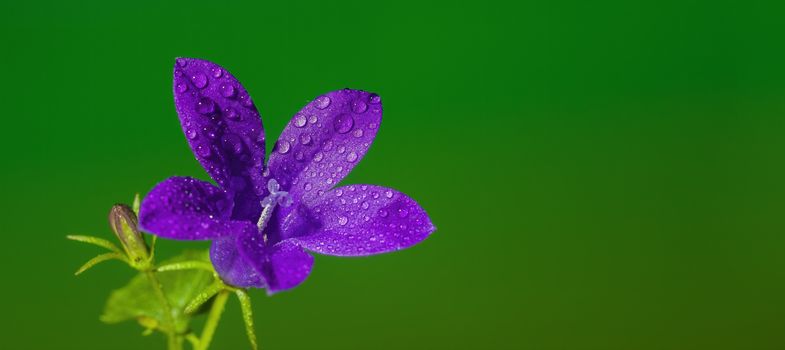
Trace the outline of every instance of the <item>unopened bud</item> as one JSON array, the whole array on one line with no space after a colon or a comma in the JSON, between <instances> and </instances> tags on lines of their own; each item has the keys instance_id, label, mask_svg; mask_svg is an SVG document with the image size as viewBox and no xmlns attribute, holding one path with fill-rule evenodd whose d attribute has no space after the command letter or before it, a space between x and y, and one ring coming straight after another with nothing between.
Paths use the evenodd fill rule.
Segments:
<instances>
[{"instance_id":1,"label":"unopened bud","mask_svg":"<svg viewBox=\"0 0 785 350\"><path fill-rule=\"evenodd\" d=\"M149 251L142 235L138 229L138 222L137 217L132 208L123 204L117 204L112 207L109 217L110 224L132 262L137 264L148 261L149 256Z\"/></svg>"}]
</instances>

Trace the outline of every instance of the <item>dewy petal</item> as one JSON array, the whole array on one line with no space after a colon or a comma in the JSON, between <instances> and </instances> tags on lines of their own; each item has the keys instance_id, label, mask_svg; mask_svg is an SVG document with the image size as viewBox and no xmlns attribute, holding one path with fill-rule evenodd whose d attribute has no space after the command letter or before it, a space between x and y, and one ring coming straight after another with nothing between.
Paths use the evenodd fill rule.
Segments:
<instances>
[{"instance_id":1,"label":"dewy petal","mask_svg":"<svg viewBox=\"0 0 785 350\"><path fill-rule=\"evenodd\" d=\"M236 235L219 238L213 242L210 249L210 259L216 271L224 282L237 287L247 288L251 287L258 288L265 288L264 280L254 267L250 261L245 258L240 252L238 248L238 240Z\"/></svg>"},{"instance_id":2,"label":"dewy petal","mask_svg":"<svg viewBox=\"0 0 785 350\"><path fill-rule=\"evenodd\" d=\"M247 92L237 79L223 68L209 61L190 58L177 58L174 68L174 92L176 109L179 115L183 131L197 159L210 175L222 188L231 190L237 193L254 192L259 196L264 195L264 182L262 178L265 150L265 140L261 118Z\"/></svg>"},{"instance_id":3,"label":"dewy petal","mask_svg":"<svg viewBox=\"0 0 785 350\"><path fill-rule=\"evenodd\" d=\"M341 256L362 256L383 253L403 249L418 243L428 237L435 229L426 212L413 200L404 194L389 188L369 185L351 185L333 189L310 206L313 214L323 223L319 231L311 235L298 237L293 239L304 248L322 254Z\"/></svg>"},{"instance_id":4,"label":"dewy petal","mask_svg":"<svg viewBox=\"0 0 785 350\"><path fill-rule=\"evenodd\" d=\"M212 239L231 234L243 230L248 226L255 227L252 222L242 221L234 221L229 219L233 205L228 193L207 182L187 177L172 177L155 186L145 198L141 205L139 216L140 227L144 230L164 238L184 240L201 240Z\"/></svg>"},{"instance_id":5,"label":"dewy petal","mask_svg":"<svg viewBox=\"0 0 785 350\"><path fill-rule=\"evenodd\" d=\"M342 180L362 158L370 146L377 133L382 117L382 104L378 95L363 91L345 89L328 93L318 97L303 108L293 117L282 133L273 150L269 162L270 176L274 178L295 198L299 198L306 204L315 201L320 193L324 193Z\"/></svg>"},{"instance_id":6,"label":"dewy petal","mask_svg":"<svg viewBox=\"0 0 785 350\"><path fill-rule=\"evenodd\" d=\"M267 289L270 294L295 287L304 281L310 273L314 261L313 257L291 241L282 241L271 246L267 246L259 233L245 232L247 233L237 238L241 253L263 277Z\"/></svg>"}]
</instances>

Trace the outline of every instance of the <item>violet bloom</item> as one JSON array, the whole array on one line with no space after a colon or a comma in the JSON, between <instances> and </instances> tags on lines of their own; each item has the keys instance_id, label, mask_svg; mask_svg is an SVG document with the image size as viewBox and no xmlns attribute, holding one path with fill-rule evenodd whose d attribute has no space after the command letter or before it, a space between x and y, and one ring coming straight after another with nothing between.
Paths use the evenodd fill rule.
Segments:
<instances>
[{"instance_id":1,"label":"violet bloom","mask_svg":"<svg viewBox=\"0 0 785 350\"><path fill-rule=\"evenodd\" d=\"M183 240L212 240L210 254L213 265L224 281L234 286L265 288L271 293L295 287L307 278L312 268L313 258L306 250L322 254L341 256L363 256L399 250L421 242L435 229L425 211L411 198L393 189L371 185L352 185L334 188L364 156L376 134L382 118L382 104L378 95L363 91L344 89L319 96L295 114L276 143L267 166L264 166L265 140L260 116L245 89L228 71L209 61L178 57L174 69L174 91L176 108L187 140L197 159L219 186L189 177L172 177L156 185L141 204L140 227L160 237Z\"/></svg>"}]
</instances>

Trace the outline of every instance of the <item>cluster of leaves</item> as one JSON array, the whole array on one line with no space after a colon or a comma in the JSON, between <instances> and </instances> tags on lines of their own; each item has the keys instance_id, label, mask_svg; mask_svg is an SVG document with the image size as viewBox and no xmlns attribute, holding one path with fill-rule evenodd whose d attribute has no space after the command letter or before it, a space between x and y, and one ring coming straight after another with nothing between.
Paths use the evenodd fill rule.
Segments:
<instances>
[{"instance_id":1,"label":"cluster of leaves","mask_svg":"<svg viewBox=\"0 0 785 350\"><path fill-rule=\"evenodd\" d=\"M78 269L75 274L79 275L103 261L120 260L139 272L124 286L111 292L100 320L110 324L135 320L145 329L143 334L163 333L167 338L168 350L180 350L186 340L197 350L204 350L208 348L229 295L234 293L240 302L247 333L253 350L257 348L256 336L254 332L250 298L245 290L224 284L211 265L207 251L188 250L159 264L155 262L156 236L148 236L139 231L136 217L139 207L139 198L137 194L133 207L114 205L110 214L110 223L123 248L108 240L94 236L69 235L68 239L98 246L110 250L91 259ZM207 313L207 320L201 334L197 335L189 326L193 318ZM149 246L146 240L151 237Z\"/></svg>"}]
</instances>

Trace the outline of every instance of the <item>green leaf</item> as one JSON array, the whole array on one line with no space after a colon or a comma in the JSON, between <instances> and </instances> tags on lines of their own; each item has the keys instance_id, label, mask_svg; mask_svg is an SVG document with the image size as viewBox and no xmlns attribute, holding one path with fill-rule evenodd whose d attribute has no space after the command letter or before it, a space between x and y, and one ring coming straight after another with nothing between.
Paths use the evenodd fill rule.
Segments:
<instances>
[{"instance_id":1,"label":"green leaf","mask_svg":"<svg viewBox=\"0 0 785 350\"><path fill-rule=\"evenodd\" d=\"M85 243L91 244L105 248L112 251L116 253L122 253L122 251L113 243L107 240L101 238L89 236L79 235L69 235L65 238L72 240Z\"/></svg>"},{"instance_id":2,"label":"green leaf","mask_svg":"<svg viewBox=\"0 0 785 350\"><path fill-rule=\"evenodd\" d=\"M115 323L133 319L140 320L147 320L145 324L150 324L150 319L155 320L161 329L168 323L162 306L148 278L143 272L136 276L125 286L112 292L106 304L101 320L107 323ZM157 272L156 276L172 308L176 331L181 332L185 331L192 315L184 313L185 306L207 287L214 283L213 273L203 270L195 269ZM207 251L187 251L182 254L165 262L165 265L183 261L198 261L209 262Z\"/></svg>"}]
</instances>

